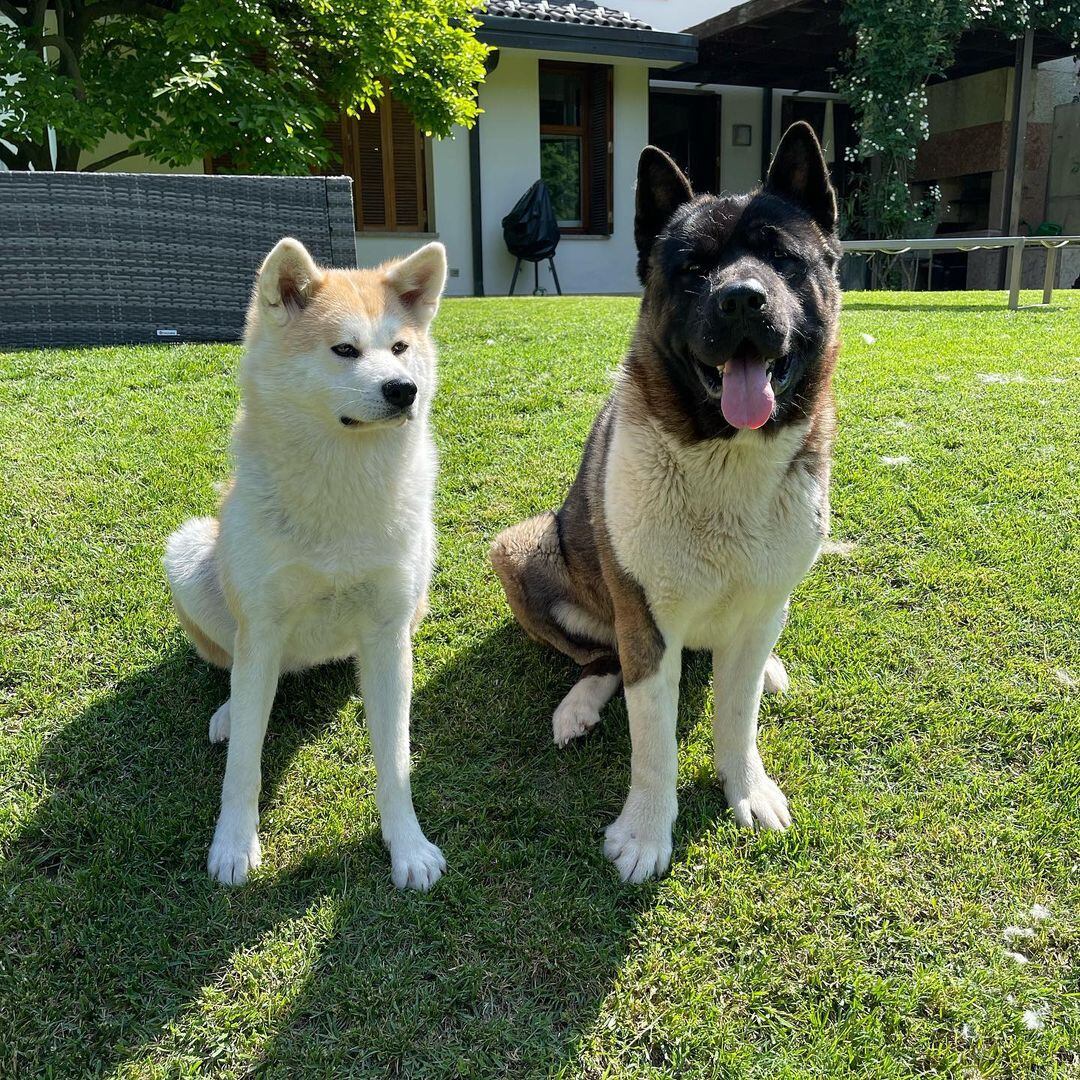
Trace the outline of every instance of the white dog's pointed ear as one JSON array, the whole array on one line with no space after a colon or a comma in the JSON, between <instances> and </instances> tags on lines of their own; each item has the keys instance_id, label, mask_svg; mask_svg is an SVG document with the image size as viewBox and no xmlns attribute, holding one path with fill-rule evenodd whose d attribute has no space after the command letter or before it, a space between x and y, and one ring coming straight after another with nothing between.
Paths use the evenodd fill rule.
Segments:
<instances>
[{"instance_id":1,"label":"white dog's pointed ear","mask_svg":"<svg viewBox=\"0 0 1080 1080\"><path fill-rule=\"evenodd\" d=\"M447 264L445 248L440 242L431 242L404 259L388 267L386 274L386 282L418 322L426 326L436 313L447 275Z\"/></svg>"},{"instance_id":2,"label":"white dog's pointed ear","mask_svg":"<svg viewBox=\"0 0 1080 1080\"><path fill-rule=\"evenodd\" d=\"M258 294L261 302L277 315L280 322L285 322L303 310L310 301L315 288L321 280L322 274L310 254L300 241L287 237L277 243L263 262L258 278Z\"/></svg>"}]
</instances>

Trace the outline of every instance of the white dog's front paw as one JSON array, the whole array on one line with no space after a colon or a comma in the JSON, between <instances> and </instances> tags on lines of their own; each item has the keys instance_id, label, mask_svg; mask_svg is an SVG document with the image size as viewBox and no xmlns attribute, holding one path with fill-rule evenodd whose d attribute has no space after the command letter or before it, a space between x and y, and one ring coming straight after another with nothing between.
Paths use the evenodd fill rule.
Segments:
<instances>
[{"instance_id":1,"label":"white dog's front paw","mask_svg":"<svg viewBox=\"0 0 1080 1080\"><path fill-rule=\"evenodd\" d=\"M214 713L209 723L208 738L211 743L220 743L228 740L230 733L230 701L226 700Z\"/></svg>"},{"instance_id":2,"label":"white dog's front paw","mask_svg":"<svg viewBox=\"0 0 1080 1080\"><path fill-rule=\"evenodd\" d=\"M623 881L637 884L664 874L670 865L672 850L672 825L675 814L651 807L648 803L636 800L631 796L619 817L607 829L605 835L604 853L616 866Z\"/></svg>"},{"instance_id":3,"label":"white dog's front paw","mask_svg":"<svg viewBox=\"0 0 1080 1080\"><path fill-rule=\"evenodd\" d=\"M261 864L261 848L256 829L243 829L232 827L219 821L210 850L207 863L209 874L214 880L227 885L240 885L246 882L250 872Z\"/></svg>"},{"instance_id":4,"label":"white dog's front paw","mask_svg":"<svg viewBox=\"0 0 1080 1080\"><path fill-rule=\"evenodd\" d=\"M774 781L767 774L758 759L723 769L725 779L724 788L726 797L735 819L740 826L749 827L757 826L768 830L783 831L792 824L787 798Z\"/></svg>"},{"instance_id":5,"label":"white dog's front paw","mask_svg":"<svg viewBox=\"0 0 1080 1080\"><path fill-rule=\"evenodd\" d=\"M430 889L446 870L446 861L440 849L421 834L411 838L390 843L391 877L393 883L398 889L410 888L425 892Z\"/></svg>"},{"instance_id":6,"label":"white dog's front paw","mask_svg":"<svg viewBox=\"0 0 1080 1080\"><path fill-rule=\"evenodd\" d=\"M774 653L769 656L764 669L763 686L763 692L772 695L782 694L788 692L790 681L784 665L780 658Z\"/></svg>"},{"instance_id":7,"label":"white dog's front paw","mask_svg":"<svg viewBox=\"0 0 1080 1080\"><path fill-rule=\"evenodd\" d=\"M583 735L600 722L600 712L589 703L573 699L571 695L567 695L554 712L552 720L554 744L561 749L574 739Z\"/></svg>"}]
</instances>

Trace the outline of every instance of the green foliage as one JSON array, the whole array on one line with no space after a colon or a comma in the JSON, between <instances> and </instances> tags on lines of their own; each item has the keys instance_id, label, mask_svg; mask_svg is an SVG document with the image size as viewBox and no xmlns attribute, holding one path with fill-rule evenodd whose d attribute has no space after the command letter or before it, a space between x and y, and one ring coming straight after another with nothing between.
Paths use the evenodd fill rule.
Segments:
<instances>
[{"instance_id":1,"label":"green foliage","mask_svg":"<svg viewBox=\"0 0 1080 1080\"><path fill-rule=\"evenodd\" d=\"M581 197L582 183L582 166L580 140L572 136L562 138L542 138L540 143L541 165L541 175L549 189L555 215L558 221L573 221L582 219L583 210Z\"/></svg>"},{"instance_id":2,"label":"green foliage","mask_svg":"<svg viewBox=\"0 0 1080 1080\"><path fill-rule=\"evenodd\" d=\"M49 168L46 129L56 130L59 168L78 168L80 152L95 148L110 131L128 138L130 151L174 167L210 155L227 156L243 171L290 173L325 166L332 153L323 131L337 101L352 112L373 108L385 79L425 132L444 136L456 124L471 125L477 113L475 86L482 78L487 47L475 39L471 0L189 0L96 0L54 0L55 33L43 5L0 0L0 10L16 24L0 26L0 71L11 73L2 93L3 138L16 149L0 147L0 156L12 167Z\"/></svg>"},{"instance_id":3,"label":"green foliage","mask_svg":"<svg viewBox=\"0 0 1080 1080\"><path fill-rule=\"evenodd\" d=\"M850 156L850 160L880 159L880 173L868 174L858 193L860 208L856 225L871 236L906 237L921 231L933 215L933 204L914 198L907 184L919 143L928 137L926 86L929 79L944 74L952 61L956 41L965 30L976 23L990 25L1011 35L1019 35L1028 27L1053 31L1076 47L1080 42L1080 4L1073 0L913 0L845 0L843 21L854 32L855 42L836 84L855 110L861 140Z\"/></svg>"}]
</instances>

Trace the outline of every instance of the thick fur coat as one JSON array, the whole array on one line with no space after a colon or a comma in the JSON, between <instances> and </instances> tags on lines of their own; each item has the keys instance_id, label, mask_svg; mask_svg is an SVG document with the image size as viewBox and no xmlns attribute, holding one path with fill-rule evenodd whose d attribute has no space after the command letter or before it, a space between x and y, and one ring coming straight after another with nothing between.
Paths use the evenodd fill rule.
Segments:
<instances>
[{"instance_id":1,"label":"thick fur coat","mask_svg":"<svg viewBox=\"0 0 1080 1080\"><path fill-rule=\"evenodd\" d=\"M806 124L796 124L784 136L762 190L743 196L693 196L686 178L663 152L647 147L639 166L635 228L644 296L635 335L612 394L590 433L577 477L562 507L512 527L496 539L491 556L515 615L528 633L585 665L580 680L555 710L554 740L561 745L597 724L601 708L624 681L632 740L631 786L623 811L607 831L605 850L626 880L640 881L666 870L671 857L671 832L676 813L676 718L682 649L709 649L714 658L714 743L716 768L738 823L780 830L791 823L787 800L765 769L757 748L756 723L762 690L786 687L784 667L772 652L784 623L790 594L812 565L828 529L829 460L835 422L831 382L838 346L836 203L817 139Z\"/></svg>"},{"instance_id":2,"label":"thick fur coat","mask_svg":"<svg viewBox=\"0 0 1080 1080\"><path fill-rule=\"evenodd\" d=\"M395 885L427 889L446 865L439 850L424 837L413 808L409 780L409 714L412 676L411 630L424 611L434 555L432 507L437 461L428 418L435 387L435 350L429 334L447 272L443 246L431 243L407 259L372 270L344 271L319 268L299 242L286 238L266 257L250 304L240 373L241 403L231 440L232 475L217 518L192 518L168 539L165 565L178 617L203 659L231 670L231 695L210 720L210 741L229 740L221 809L208 861L210 876L227 884L241 884L262 858L257 829L261 748L280 673L355 656L377 770L377 801Z\"/></svg>"}]
</instances>

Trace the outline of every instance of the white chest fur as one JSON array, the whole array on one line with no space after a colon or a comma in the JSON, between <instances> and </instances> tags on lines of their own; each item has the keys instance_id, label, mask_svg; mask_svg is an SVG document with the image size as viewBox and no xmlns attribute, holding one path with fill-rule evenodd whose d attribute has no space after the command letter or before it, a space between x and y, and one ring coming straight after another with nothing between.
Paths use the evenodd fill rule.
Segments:
<instances>
[{"instance_id":1,"label":"white chest fur","mask_svg":"<svg viewBox=\"0 0 1080 1080\"><path fill-rule=\"evenodd\" d=\"M781 604L813 563L827 529L828 495L822 484L802 468L789 466L805 435L805 426L790 426L772 436L745 430L734 437L684 445L668 434L657 421L631 422L619 416L615 421L605 477L605 513L615 551L621 563L643 587L653 613L664 633L674 632L688 647L716 647L730 632L740 612Z\"/></svg>"},{"instance_id":2,"label":"white chest fur","mask_svg":"<svg viewBox=\"0 0 1080 1080\"><path fill-rule=\"evenodd\" d=\"M436 465L434 447L426 431L418 427L410 432L392 432L364 444L303 445L260 447L260 455L238 455L235 486L222 508L219 553L225 577L245 606L257 610L259 617L289 627L287 667L304 667L355 652L358 626L371 620L408 621L428 583L434 546L431 512ZM234 442L234 451L246 449L243 438Z\"/></svg>"}]
</instances>

